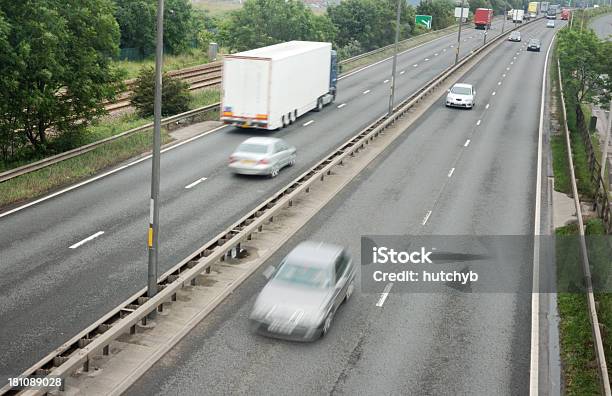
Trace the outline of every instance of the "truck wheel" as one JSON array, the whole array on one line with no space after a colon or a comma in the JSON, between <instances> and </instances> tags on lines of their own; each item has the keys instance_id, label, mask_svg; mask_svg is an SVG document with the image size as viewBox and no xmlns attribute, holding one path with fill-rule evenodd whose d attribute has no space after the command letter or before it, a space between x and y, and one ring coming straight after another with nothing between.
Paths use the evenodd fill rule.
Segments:
<instances>
[{"instance_id":1,"label":"truck wheel","mask_svg":"<svg viewBox=\"0 0 612 396\"><path fill-rule=\"evenodd\" d=\"M321 98L320 98L317 100L317 104L316 111L320 112L323 108L323 103Z\"/></svg>"},{"instance_id":2,"label":"truck wheel","mask_svg":"<svg viewBox=\"0 0 612 396\"><path fill-rule=\"evenodd\" d=\"M282 119L282 126L283 128L288 126L289 124L286 120L286 118L283 114Z\"/></svg>"},{"instance_id":3,"label":"truck wheel","mask_svg":"<svg viewBox=\"0 0 612 396\"><path fill-rule=\"evenodd\" d=\"M293 123L295 120L292 116L291 112L287 114L289 115L287 116L289 121L289 125L293 124Z\"/></svg>"}]
</instances>

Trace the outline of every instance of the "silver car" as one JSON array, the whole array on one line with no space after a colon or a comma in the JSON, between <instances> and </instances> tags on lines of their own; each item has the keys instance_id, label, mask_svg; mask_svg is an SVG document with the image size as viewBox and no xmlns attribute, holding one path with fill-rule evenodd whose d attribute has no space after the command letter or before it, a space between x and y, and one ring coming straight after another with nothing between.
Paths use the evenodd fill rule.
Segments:
<instances>
[{"instance_id":1,"label":"silver car","mask_svg":"<svg viewBox=\"0 0 612 396\"><path fill-rule=\"evenodd\" d=\"M309 241L301 243L292 250L274 271L270 279L257 298L250 316L251 327L255 331L268 336L299 341L311 341L326 334L329 330L335 313L342 302L348 300L353 292L356 269L346 250L339 246Z\"/></svg>"},{"instance_id":2,"label":"silver car","mask_svg":"<svg viewBox=\"0 0 612 396\"><path fill-rule=\"evenodd\" d=\"M241 143L229 159L229 169L235 173L249 175L268 175L275 178L283 167L295 165L296 159L296 148L277 138L261 137L252 137Z\"/></svg>"},{"instance_id":3,"label":"silver car","mask_svg":"<svg viewBox=\"0 0 612 396\"><path fill-rule=\"evenodd\" d=\"M455 83L451 89L446 92L448 92L445 103L447 107L459 107L471 109L475 106L475 100L476 92L471 84L459 83Z\"/></svg>"}]
</instances>

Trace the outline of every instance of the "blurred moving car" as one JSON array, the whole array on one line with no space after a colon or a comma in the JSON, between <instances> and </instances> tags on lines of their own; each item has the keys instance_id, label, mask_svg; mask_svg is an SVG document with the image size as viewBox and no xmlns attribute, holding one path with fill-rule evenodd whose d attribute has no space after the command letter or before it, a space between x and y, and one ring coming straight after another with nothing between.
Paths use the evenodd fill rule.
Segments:
<instances>
[{"instance_id":1,"label":"blurred moving car","mask_svg":"<svg viewBox=\"0 0 612 396\"><path fill-rule=\"evenodd\" d=\"M518 31L513 31L510 35L508 39L510 41L519 42L522 40L521 35L522 34Z\"/></svg>"},{"instance_id":2,"label":"blurred moving car","mask_svg":"<svg viewBox=\"0 0 612 396\"><path fill-rule=\"evenodd\" d=\"M354 289L356 268L346 250L341 246L309 241L299 244L285 257L257 298L250 316L251 327L255 332L274 337L300 341L311 341L326 334L329 330L335 313L341 303L349 299Z\"/></svg>"},{"instance_id":3,"label":"blurred moving car","mask_svg":"<svg viewBox=\"0 0 612 396\"><path fill-rule=\"evenodd\" d=\"M459 107L472 109L475 104L475 98L476 92L471 84L460 83L456 83L448 92L446 99L446 107Z\"/></svg>"},{"instance_id":4,"label":"blurred moving car","mask_svg":"<svg viewBox=\"0 0 612 396\"><path fill-rule=\"evenodd\" d=\"M541 43L539 39L531 38L528 44L527 51L535 51L540 52Z\"/></svg>"},{"instance_id":5,"label":"blurred moving car","mask_svg":"<svg viewBox=\"0 0 612 396\"><path fill-rule=\"evenodd\" d=\"M243 141L229 158L229 167L232 172L240 174L251 175L268 175L272 177L277 176L280 170L286 166L293 166L296 161L296 148L277 138L261 137L253 137Z\"/></svg>"},{"instance_id":6,"label":"blurred moving car","mask_svg":"<svg viewBox=\"0 0 612 396\"><path fill-rule=\"evenodd\" d=\"M555 21L553 20L548 20L546 26L548 28L554 28L555 26Z\"/></svg>"}]
</instances>

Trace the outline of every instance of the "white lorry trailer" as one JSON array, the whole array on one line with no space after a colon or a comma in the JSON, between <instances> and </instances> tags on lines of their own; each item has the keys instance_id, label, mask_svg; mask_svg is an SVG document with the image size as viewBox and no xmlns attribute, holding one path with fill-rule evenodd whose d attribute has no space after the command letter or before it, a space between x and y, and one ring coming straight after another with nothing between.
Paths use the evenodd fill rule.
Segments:
<instances>
[{"instance_id":1,"label":"white lorry trailer","mask_svg":"<svg viewBox=\"0 0 612 396\"><path fill-rule=\"evenodd\" d=\"M331 44L323 42L292 41L225 56L223 62L221 121L227 124L247 128L258 128L272 130L287 126L292 123L300 116L314 109L320 110L327 104L331 103L335 100L337 79L337 61L336 52L331 49Z\"/></svg>"},{"instance_id":2,"label":"white lorry trailer","mask_svg":"<svg viewBox=\"0 0 612 396\"><path fill-rule=\"evenodd\" d=\"M523 23L524 15L524 10L515 9L514 11L513 9L513 14L512 19L514 23Z\"/></svg>"}]
</instances>

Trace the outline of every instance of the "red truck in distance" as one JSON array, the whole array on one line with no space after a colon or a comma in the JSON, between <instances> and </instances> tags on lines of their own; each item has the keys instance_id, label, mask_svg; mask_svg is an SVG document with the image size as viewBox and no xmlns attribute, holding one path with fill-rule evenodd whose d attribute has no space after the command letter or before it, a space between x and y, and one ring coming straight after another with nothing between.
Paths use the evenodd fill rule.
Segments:
<instances>
[{"instance_id":1,"label":"red truck in distance","mask_svg":"<svg viewBox=\"0 0 612 396\"><path fill-rule=\"evenodd\" d=\"M561 14L561 20L569 20L570 16L570 10L568 9L562 9Z\"/></svg>"},{"instance_id":2,"label":"red truck in distance","mask_svg":"<svg viewBox=\"0 0 612 396\"><path fill-rule=\"evenodd\" d=\"M474 23L476 29L490 29L493 16L493 10L485 8L477 8L474 13Z\"/></svg>"}]
</instances>

